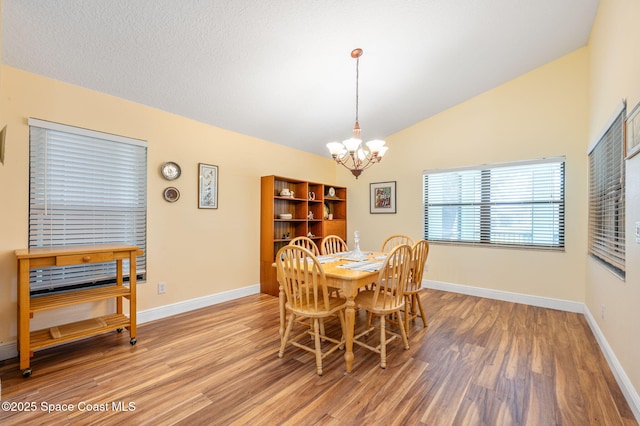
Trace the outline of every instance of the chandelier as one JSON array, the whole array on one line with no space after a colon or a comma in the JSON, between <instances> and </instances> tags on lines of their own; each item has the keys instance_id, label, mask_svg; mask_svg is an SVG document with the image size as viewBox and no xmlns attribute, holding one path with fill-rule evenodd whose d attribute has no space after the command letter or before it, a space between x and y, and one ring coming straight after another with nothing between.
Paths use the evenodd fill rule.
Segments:
<instances>
[{"instance_id":1,"label":"chandelier","mask_svg":"<svg viewBox=\"0 0 640 426\"><path fill-rule=\"evenodd\" d=\"M355 121L352 138L347 139L342 142L331 142L326 145L335 161L350 170L357 179L364 170L372 165L381 161L383 156L388 148L383 140L372 140L366 143L367 151L362 145L362 141L360 135L361 131L358 119L358 103L359 63L359 59L363 52L361 48L356 48L351 53L351 57L356 59L356 76Z\"/></svg>"}]
</instances>

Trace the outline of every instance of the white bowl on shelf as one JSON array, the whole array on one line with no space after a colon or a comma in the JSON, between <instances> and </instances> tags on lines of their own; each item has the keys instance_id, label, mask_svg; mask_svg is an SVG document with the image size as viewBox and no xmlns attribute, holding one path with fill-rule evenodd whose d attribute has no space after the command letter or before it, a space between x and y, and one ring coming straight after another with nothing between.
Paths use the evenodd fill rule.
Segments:
<instances>
[{"instance_id":1,"label":"white bowl on shelf","mask_svg":"<svg viewBox=\"0 0 640 426\"><path fill-rule=\"evenodd\" d=\"M292 219L293 215L289 213L282 213L284 214L279 214L279 218L282 219L288 220Z\"/></svg>"}]
</instances>

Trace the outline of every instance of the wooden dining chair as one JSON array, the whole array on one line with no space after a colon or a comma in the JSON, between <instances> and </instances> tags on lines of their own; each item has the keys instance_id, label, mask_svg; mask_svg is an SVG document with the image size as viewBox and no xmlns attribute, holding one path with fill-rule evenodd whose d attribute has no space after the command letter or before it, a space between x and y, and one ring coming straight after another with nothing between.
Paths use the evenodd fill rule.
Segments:
<instances>
[{"instance_id":1,"label":"wooden dining chair","mask_svg":"<svg viewBox=\"0 0 640 426\"><path fill-rule=\"evenodd\" d=\"M409 324L410 320L415 320L419 315L422 320L425 329L428 325L421 300L420 295L422 288L422 280L425 266L429 251L429 243L425 240L419 240L412 246L412 262L408 284L405 293L405 313L404 317L405 325L405 329L409 331Z\"/></svg>"},{"instance_id":2,"label":"wooden dining chair","mask_svg":"<svg viewBox=\"0 0 640 426\"><path fill-rule=\"evenodd\" d=\"M305 236L300 236L292 239L289 243L291 245L295 245L303 247L311 251L315 256L319 256L320 254L319 248L313 240Z\"/></svg>"},{"instance_id":3,"label":"wooden dining chair","mask_svg":"<svg viewBox=\"0 0 640 426\"><path fill-rule=\"evenodd\" d=\"M406 244L411 246L415 243L412 238L406 235L400 234L394 234L385 239L380 250L384 253L389 253L395 247L402 244Z\"/></svg>"},{"instance_id":4,"label":"wooden dining chair","mask_svg":"<svg viewBox=\"0 0 640 426\"><path fill-rule=\"evenodd\" d=\"M404 244L411 246L413 245L413 241L411 237L403 234L395 234L386 238L381 247L381 252L387 254L392 251L392 249L399 245ZM394 317L398 317L395 314Z\"/></svg>"},{"instance_id":5,"label":"wooden dining chair","mask_svg":"<svg viewBox=\"0 0 640 426\"><path fill-rule=\"evenodd\" d=\"M285 309L289 315L288 324L285 330L278 356L282 358L288 344L315 354L317 375L323 375L322 360L328 355L344 346L345 323L344 318L344 309L346 305L346 299L331 296L327 290L326 279L324 271L316 256L309 250L303 247L291 244L281 248L278 252L276 258L277 274L285 294ZM337 314L340 320L342 334L339 340L326 335L321 330L321 323L324 319ZM312 321L312 329L302 323L304 331L293 333L294 326L302 324L295 319L301 317ZM313 347L302 341L310 336L313 340ZM327 347L323 353L322 346L323 341Z\"/></svg>"},{"instance_id":6,"label":"wooden dining chair","mask_svg":"<svg viewBox=\"0 0 640 426\"><path fill-rule=\"evenodd\" d=\"M379 272L375 287L371 290L366 290L359 292L355 299L356 306L366 310L370 314L379 319L380 336L378 345L374 346L370 345L363 337L369 335L375 328L375 324L370 324L368 320L366 329L354 336L354 343L380 354L380 368L386 368L387 350L387 344L397 337L401 337L404 344L404 349L410 349L403 320L398 321L400 335L386 328L386 316L395 314L397 317L405 305L404 293L408 284L409 272L412 262L411 247L405 243L394 248L386 258Z\"/></svg>"},{"instance_id":7,"label":"wooden dining chair","mask_svg":"<svg viewBox=\"0 0 640 426\"><path fill-rule=\"evenodd\" d=\"M336 235L326 235L321 242L320 248L321 254L326 255L338 253L347 252L348 251L348 247L345 241L340 237Z\"/></svg>"},{"instance_id":8,"label":"wooden dining chair","mask_svg":"<svg viewBox=\"0 0 640 426\"><path fill-rule=\"evenodd\" d=\"M329 235L324 237L320 245L320 251L322 255L327 255L339 253L348 251L348 247L346 243L343 239L336 235ZM341 291L335 288L336 296L338 296Z\"/></svg>"}]
</instances>

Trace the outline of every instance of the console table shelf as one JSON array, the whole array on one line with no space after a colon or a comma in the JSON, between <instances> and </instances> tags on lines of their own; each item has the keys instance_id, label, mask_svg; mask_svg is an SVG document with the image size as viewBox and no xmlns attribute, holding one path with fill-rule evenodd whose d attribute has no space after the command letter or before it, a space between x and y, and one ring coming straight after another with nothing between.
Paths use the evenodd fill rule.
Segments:
<instances>
[{"instance_id":1,"label":"console table shelf","mask_svg":"<svg viewBox=\"0 0 640 426\"><path fill-rule=\"evenodd\" d=\"M42 349L54 345L67 342L113 330L121 330L129 326L131 320L127 316L120 314L105 315L94 319L103 321L105 326L99 327L95 327L85 328L81 327L83 321L66 324L72 327L77 324L78 326L74 332L68 334L57 338L52 337L50 328L38 330L30 332L30 347L32 351ZM133 341L135 345L135 337Z\"/></svg>"},{"instance_id":2,"label":"console table shelf","mask_svg":"<svg viewBox=\"0 0 640 426\"><path fill-rule=\"evenodd\" d=\"M113 286L101 287L91 289L74 291L46 296L32 297L30 305L30 311L33 312L48 310L84 303L107 299L121 296L129 298L130 290L128 286L121 286L111 285Z\"/></svg>"}]
</instances>

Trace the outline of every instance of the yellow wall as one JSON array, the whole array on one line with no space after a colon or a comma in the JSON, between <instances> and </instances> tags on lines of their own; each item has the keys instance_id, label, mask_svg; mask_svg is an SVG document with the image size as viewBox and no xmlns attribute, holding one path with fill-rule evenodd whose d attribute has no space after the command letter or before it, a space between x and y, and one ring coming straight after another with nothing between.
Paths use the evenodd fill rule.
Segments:
<instances>
[{"instance_id":1,"label":"yellow wall","mask_svg":"<svg viewBox=\"0 0 640 426\"><path fill-rule=\"evenodd\" d=\"M0 62L1 64L2 52L2 0L0 0ZM1 77L2 68L0 65L0 79ZM0 109L0 123L2 122L1 119L2 115Z\"/></svg>"},{"instance_id":2,"label":"yellow wall","mask_svg":"<svg viewBox=\"0 0 640 426\"><path fill-rule=\"evenodd\" d=\"M138 285L138 307L140 311L253 285L259 284L259 248L260 176L273 174L334 184L336 168L331 159L305 153L203 124L134 103L42 77L5 66L2 71L0 104L4 106L8 128L5 165L0 167L0 318L0 343L16 340L16 262L12 250L27 246L28 184L28 116L140 139L148 140L148 269L147 282ZM219 209L197 209L198 162L219 165ZM78 307L69 312L54 312L37 316L34 327L38 328L38 322L65 322L74 315L88 316L92 308ZM159 172L160 164L169 160L177 162L182 168L182 176L171 183L163 179ZM162 192L166 186L175 186L182 192L179 201L173 204L163 201ZM167 281L167 294L157 295L158 281Z\"/></svg>"},{"instance_id":3,"label":"yellow wall","mask_svg":"<svg viewBox=\"0 0 640 426\"><path fill-rule=\"evenodd\" d=\"M3 53L2 44L2 0L0 0L0 81L2 78L2 68L1 64L2 62L2 51ZM4 103L0 102L0 130L4 125L4 121L3 116L4 118L3 109L3 104ZM2 98L2 87L0 84L0 101Z\"/></svg>"},{"instance_id":4,"label":"yellow wall","mask_svg":"<svg viewBox=\"0 0 640 426\"><path fill-rule=\"evenodd\" d=\"M622 281L606 270L598 263L590 259L587 263L586 284L586 304L636 390L640 388L640 341L637 337L637 326L640 322L640 244L635 243L635 222L640 221L640 154L626 162L626 280ZM589 141L595 140L603 130L621 99L627 99L627 113L640 101L640 57L637 42L640 38L640 28L637 24L637 19L640 15L640 2L623 0L600 0L600 5L589 43L590 98ZM603 304L606 312L604 319L599 315Z\"/></svg>"},{"instance_id":5,"label":"yellow wall","mask_svg":"<svg viewBox=\"0 0 640 426\"><path fill-rule=\"evenodd\" d=\"M531 159L566 155L566 252L558 252L431 245L426 279L551 298L584 302L586 224L586 170L585 141L587 137L587 49L583 48L387 138L390 148L382 163L366 171L352 187L349 197L349 221L350 233L359 228L364 247L379 247L388 233L403 232L417 239L422 237L422 170ZM397 215L369 215L369 182L397 181ZM341 172L340 179L350 179ZM363 121L363 133L367 125Z\"/></svg>"}]
</instances>

